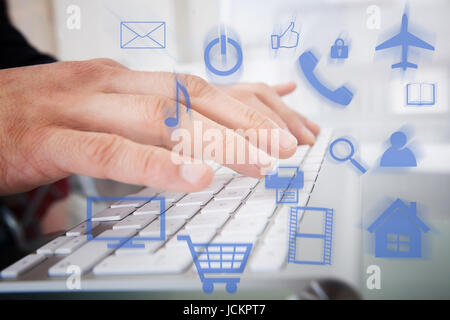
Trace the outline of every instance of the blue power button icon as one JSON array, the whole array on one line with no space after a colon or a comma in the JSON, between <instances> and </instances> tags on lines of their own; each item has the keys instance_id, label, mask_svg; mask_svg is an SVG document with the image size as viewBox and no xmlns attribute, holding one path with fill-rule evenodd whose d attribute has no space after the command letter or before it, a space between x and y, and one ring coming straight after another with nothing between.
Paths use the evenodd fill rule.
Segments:
<instances>
[{"instance_id":1,"label":"blue power button icon","mask_svg":"<svg viewBox=\"0 0 450 320\"><path fill-rule=\"evenodd\" d=\"M242 64L243 58L242 50L238 42L230 38L228 38L224 35L221 35L220 38L216 38L211 41L206 47L204 53L204 57L206 68L214 74L220 76L226 76L230 75L234 73L239 69ZM219 70L212 65L210 57L211 51L213 47L219 43L220 40L220 52L221 56L226 58L227 54L227 43L234 47L236 54L236 62L233 67L227 70Z\"/></svg>"}]
</instances>

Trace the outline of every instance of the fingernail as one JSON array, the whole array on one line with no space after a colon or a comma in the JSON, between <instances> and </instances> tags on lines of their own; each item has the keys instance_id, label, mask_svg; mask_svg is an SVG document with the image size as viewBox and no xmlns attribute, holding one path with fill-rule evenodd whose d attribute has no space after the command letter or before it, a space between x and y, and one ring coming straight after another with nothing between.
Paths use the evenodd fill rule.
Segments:
<instances>
[{"instance_id":1,"label":"fingernail","mask_svg":"<svg viewBox=\"0 0 450 320\"><path fill-rule=\"evenodd\" d=\"M288 150L296 148L298 143L297 139L287 130L279 130L280 134L280 147L283 149Z\"/></svg>"},{"instance_id":2,"label":"fingernail","mask_svg":"<svg viewBox=\"0 0 450 320\"><path fill-rule=\"evenodd\" d=\"M265 165L260 165L260 174L261 176L265 176L268 173L273 171L275 167L277 167L279 163L279 160L275 158L271 157L269 158L271 158L270 162Z\"/></svg>"},{"instance_id":3,"label":"fingernail","mask_svg":"<svg viewBox=\"0 0 450 320\"><path fill-rule=\"evenodd\" d=\"M307 128L304 125L301 130L302 142L307 144L312 145L315 143L315 137L311 131Z\"/></svg>"},{"instance_id":4,"label":"fingernail","mask_svg":"<svg viewBox=\"0 0 450 320\"><path fill-rule=\"evenodd\" d=\"M202 164L182 164L180 167L180 175L183 179L189 183L194 185L199 183L204 177L205 175L208 171L209 170L208 165Z\"/></svg>"}]
</instances>

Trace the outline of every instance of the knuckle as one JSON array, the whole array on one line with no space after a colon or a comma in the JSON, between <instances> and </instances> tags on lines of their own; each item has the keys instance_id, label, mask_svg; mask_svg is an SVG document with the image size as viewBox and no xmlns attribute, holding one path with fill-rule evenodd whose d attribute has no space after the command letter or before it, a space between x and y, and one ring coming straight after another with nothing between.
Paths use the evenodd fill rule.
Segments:
<instances>
[{"instance_id":1,"label":"knuckle","mask_svg":"<svg viewBox=\"0 0 450 320\"><path fill-rule=\"evenodd\" d=\"M162 179L162 175L164 171L161 161L158 161L160 157L158 151L154 149L146 149L142 151L141 160L142 158L142 167L143 165L142 171L144 174L144 179L148 181L149 178L156 181Z\"/></svg>"},{"instance_id":2,"label":"knuckle","mask_svg":"<svg viewBox=\"0 0 450 320\"><path fill-rule=\"evenodd\" d=\"M74 73L82 75L88 74L92 76L97 74L102 71L105 67L105 65L99 62L97 58L92 60L81 61L75 62L68 62L69 65Z\"/></svg>"},{"instance_id":3,"label":"knuckle","mask_svg":"<svg viewBox=\"0 0 450 320\"><path fill-rule=\"evenodd\" d=\"M251 127L254 128L258 129L259 128L263 128L272 127L272 125L269 125L270 121L267 117L265 117L259 113L256 109L251 108L247 108L245 111L244 116L247 120Z\"/></svg>"},{"instance_id":4,"label":"knuckle","mask_svg":"<svg viewBox=\"0 0 450 320\"><path fill-rule=\"evenodd\" d=\"M200 77L193 75L187 74L183 74L182 78L185 83L187 88L188 88L190 95L197 96L201 96L210 91L212 87L210 85L207 81Z\"/></svg>"},{"instance_id":5,"label":"knuckle","mask_svg":"<svg viewBox=\"0 0 450 320\"><path fill-rule=\"evenodd\" d=\"M119 136L111 135L102 135L96 134L87 139L83 144L82 149L83 149L88 161L99 168L100 170L104 170L109 167L113 160L116 156L122 144L122 140Z\"/></svg>"},{"instance_id":6,"label":"knuckle","mask_svg":"<svg viewBox=\"0 0 450 320\"><path fill-rule=\"evenodd\" d=\"M77 62L69 62L69 67L76 79L78 79L82 81L91 82L93 81L103 83L107 81L113 76L117 74L121 69L113 68L104 62L110 59L94 59L92 60L83 61Z\"/></svg>"},{"instance_id":7,"label":"knuckle","mask_svg":"<svg viewBox=\"0 0 450 320\"><path fill-rule=\"evenodd\" d=\"M147 96L135 96L135 105L139 108L142 118L145 123L151 122L152 123L159 123L170 114L171 110L170 106L169 99L163 97Z\"/></svg>"}]
</instances>

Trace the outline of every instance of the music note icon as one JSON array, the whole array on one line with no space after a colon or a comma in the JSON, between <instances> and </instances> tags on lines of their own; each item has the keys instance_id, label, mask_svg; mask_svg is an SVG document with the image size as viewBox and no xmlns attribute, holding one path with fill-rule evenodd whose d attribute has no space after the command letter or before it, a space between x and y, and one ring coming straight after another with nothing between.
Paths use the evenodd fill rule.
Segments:
<instances>
[{"instance_id":1,"label":"music note icon","mask_svg":"<svg viewBox=\"0 0 450 320\"><path fill-rule=\"evenodd\" d=\"M190 98L186 89L186 88L177 81L176 82L176 116L174 117L169 117L165 119L165 122L166 126L171 127L175 127L179 122L179 92L181 91L184 97L184 98L186 105L186 112L189 112L190 108Z\"/></svg>"}]
</instances>

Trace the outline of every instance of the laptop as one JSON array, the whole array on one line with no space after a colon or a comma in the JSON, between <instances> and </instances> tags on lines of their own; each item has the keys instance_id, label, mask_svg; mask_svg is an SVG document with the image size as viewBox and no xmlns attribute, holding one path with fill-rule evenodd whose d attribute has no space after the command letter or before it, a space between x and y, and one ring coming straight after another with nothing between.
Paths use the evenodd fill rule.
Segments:
<instances>
[{"instance_id":1,"label":"laptop","mask_svg":"<svg viewBox=\"0 0 450 320\"><path fill-rule=\"evenodd\" d=\"M299 168L286 174L294 179L299 174L304 175L301 187L284 201L283 188L277 190L265 181L243 176L225 167L214 165L215 178L207 189L194 193L159 192L146 188L122 200L109 203L109 207L97 212L94 204L88 220L73 228L0 272L0 293L123 292L134 292L162 298L198 298L219 297L299 298L314 283L317 295L324 294L317 285L328 279L338 280L355 289L360 288L361 266L361 214L359 176L343 165L336 164L328 159L328 147L334 136L332 130L322 130L314 146L299 146L294 156L279 161L279 168Z\"/></svg>"}]
</instances>

